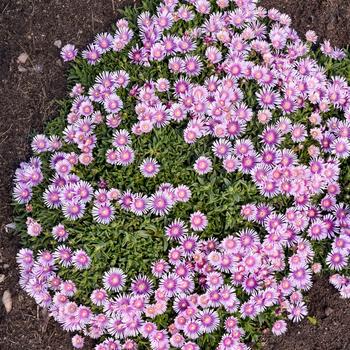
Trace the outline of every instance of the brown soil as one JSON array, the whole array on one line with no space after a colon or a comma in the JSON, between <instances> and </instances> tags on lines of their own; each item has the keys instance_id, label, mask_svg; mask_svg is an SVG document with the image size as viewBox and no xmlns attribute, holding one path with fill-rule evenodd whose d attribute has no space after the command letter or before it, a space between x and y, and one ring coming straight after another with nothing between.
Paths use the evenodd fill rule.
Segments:
<instances>
[{"instance_id":1,"label":"brown soil","mask_svg":"<svg viewBox=\"0 0 350 350\"><path fill-rule=\"evenodd\" d=\"M61 40L63 45L69 41L81 47L89 42L98 31L107 30L117 15L117 8L122 8L128 0L122 2L115 0L0 0L0 89L1 93L0 106L0 177L1 181L0 194L0 275L5 274L5 281L0 284L0 297L7 288L12 293L13 309L8 315L0 302L0 350L51 350L66 350L71 348L69 335L61 330L57 324L50 320L18 286L18 273L16 269L15 255L19 247L17 238L10 232L5 232L5 225L11 222L11 198L12 176L18 164L28 156L30 135L41 131L45 121L55 116L57 108L53 100L65 96L65 69L58 57L59 49L53 45L56 40ZM306 321L292 327L284 337L266 337L265 342L265 349L287 350L291 349L322 350L350 349L350 319L349 302L340 299L325 278L317 280L309 295L310 301L310 314L316 316L318 323L315 327ZM350 43L350 0L307 0L265 0L261 3L267 7L275 7L291 15L295 27L302 32L312 28L322 37L330 38L334 44L345 45ZM29 57L25 64L18 64L17 59L21 53L27 53ZM91 349L91 344L85 348Z\"/></svg>"},{"instance_id":2,"label":"brown soil","mask_svg":"<svg viewBox=\"0 0 350 350\"><path fill-rule=\"evenodd\" d=\"M262 0L261 5L267 8L277 8L278 10L291 16L292 20L293 26L300 34L304 34L308 30L313 30L316 32L320 39L329 39L333 45L343 46L350 45L350 0L266 0Z\"/></svg>"},{"instance_id":3,"label":"brown soil","mask_svg":"<svg viewBox=\"0 0 350 350\"><path fill-rule=\"evenodd\" d=\"M294 350L298 349L309 350L350 350L350 301L339 298L338 293L329 283L327 278L315 278L314 284L307 297L308 303L307 303L309 315L313 320L305 319L297 324L289 323L287 332L283 337L267 336L262 343L265 343L264 349L269 350Z\"/></svg>"}]
</instances>

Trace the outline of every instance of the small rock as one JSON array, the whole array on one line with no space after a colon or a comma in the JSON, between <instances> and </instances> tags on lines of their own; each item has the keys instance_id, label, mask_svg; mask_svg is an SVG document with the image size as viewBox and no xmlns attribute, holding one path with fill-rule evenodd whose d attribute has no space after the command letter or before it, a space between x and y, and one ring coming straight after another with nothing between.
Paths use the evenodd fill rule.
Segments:
<instances>
[{"instance_id":1,"label":"small rock","mask_svg":"<svg viewBox=\"0 0 350 350\"><path fill-rule=\"evenodd\" d=\"M2 283L5 279L5 275L4 274L0 274L0 283Z\"/></svg>"},{"instance_id":2,"label":"small rock","mask_svg":"<svg viewBox=\"0 0 350 350\"><path fill-rule=\"evenodd\" d=\"M61 48L62 44L62 41L60 40L55 40L54 42L54 46L58 47L56 48Z\"/></svg>"},{"instance_id":3,"label":"small rock","mask_svg":"<svg viewBox=\"0 0 350 350\"><path fill-rule=\"evenodd\" d=\"M57 65L61 67L63 66L62 63L61 59L57 59L56 62Z\"/></svg>"},{"instance_id":4,"label":"small rock","mask_svg":"<svg viewBox=\"0 0 350 350\"><path fill-rule=\"evenodd\" d=\"M12 310L12 299L11 294L9 290L5 290L3 294L2 301L6 310L7 314L8 313Z\"/></svg>"},{"instance_id":5,"label":"small rock","mask_svg":"<svg viewBox=\"0 0 350 350\"><path fill-rule=\"evenodd\" d=\"M325 314L327 317L332 313L333 313L334 310L332 308L328 307L327 306L325 310Z\"/></svg>"},{"instance_id":6,"label":"small rock","mask_svg":"<svg viewBox=\"0 0 350 350\"><path fill-rule=\"evenodd\" d=\"M20 64L25 64L29 57L30 56L26 53L24 52L22 53L18 56L17 61Z\"/></svg>"},{"instance_id":7,"label":"small rock","mask_svg":"<svg viewBox=\"0 0 350 350\"><path fill-rule=\"evenodd\" d=\"M3 267L5 269L7 269L11 266L8 264L4 264Z\"/></svg>"},{"instance_id":8,"label":"small rock","mask_svg":"<svg viewBox=\"0 0 350 350\"><path fill-rule=\"evenodd\" d=\"M13 231L17 228L16 227L15 223L11 222L13 223L6 224L5 226L5 230L8 234L8 232Z\"/></svg>"},{"instance_id":9,"label":"small rock","mask_svg":"<svg viewBox=\"0 0 350 350\"><path fill-rule=\"evenodd\" d=\"M37 64L33 66L33 71L37 73L42 73L43 71L43 65L41 64Z\"/></svg>"},{"instance_id":10,"label":"small rock","mask_svg":"<svg viewBox=\"0 0 350 350\"><path fill-rule=\"evenodd\" d=\"M21 72L27 72L27 69L21 66L18 66L18 71Z\"/></svg>"}]
</instances>

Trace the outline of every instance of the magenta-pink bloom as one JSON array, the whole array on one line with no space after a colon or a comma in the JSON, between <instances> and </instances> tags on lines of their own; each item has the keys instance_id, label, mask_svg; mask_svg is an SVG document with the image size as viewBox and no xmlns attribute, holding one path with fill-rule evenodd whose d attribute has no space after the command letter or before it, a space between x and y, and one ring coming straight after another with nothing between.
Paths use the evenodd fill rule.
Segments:
<instances>
[{"instance_id":1,"label":"magenta-pink bloom","mask_svg":"<svg viewBox=\"0 0 350 350\"><path fill-rule=\"evenodd\" d=\"M287 330L287 325L285 321L283 320L279 320L275 322L272 327L272 332L273 334L278 336L284 334Z\"/></svg>"},{"instance_id":2,"label":"magenta-pink bloom","mask_svg":"<svg viewBox=\"0 0 350 350\"><path fill-rule=\"evenodd\" d=\"M197 173L201 175L207 174L207 173L211 172L212 168L212 162L208 157L202 156L195 161L194 168Z\"/></svg>"},{"instance_id":3,"label":"magenta-pink bloom","mask_svg":"<svg viewBox=\"0 0 350 350\"><path fill-rule=\"evenodd\" d=\"M190 225L192 230L197 231L201 231L205 229L208 224L208 222L207 218L204 214L199 211L195 211L197 212L192 213L190 217Z\"/></svg>"},{"instance_id":4,"label":"magenta-pink bloom","mask_svg":"<svg viewBox=\"0 0 350 350\"><path fill-rule=\"evenodd\" d=\"M159 172L160 168L160 167L156 160L152 158L147 158L145 159L144 159L139 168L141 173L144 177L153 177Z\"/></svg>"},{"instance_id":5,"label":"magenta-pink bloom","mask_svg":"<svg viewBox=\"0 0 350 350\"><path fill-rule=\"evenodd\" d=\"M74 59L76 58L78 51L75 47L75 46L71 44L66 44L68 45L63 46L61 50L61 56L64 62L75 60Z\"/></svg>"},{"instance_id":6,"label":"magenta-pink bloom","mask_svg":"<svg viewBox=\"0 0 350 350\"><path fill-rule=\"evenodd\" d=\"M114 291L118 291L123 288L125 281L125 276L122 270L117 268L112 268L104 274L103 279L103 284L105 289L108 290Z\"/></svg>"}]
</instances>

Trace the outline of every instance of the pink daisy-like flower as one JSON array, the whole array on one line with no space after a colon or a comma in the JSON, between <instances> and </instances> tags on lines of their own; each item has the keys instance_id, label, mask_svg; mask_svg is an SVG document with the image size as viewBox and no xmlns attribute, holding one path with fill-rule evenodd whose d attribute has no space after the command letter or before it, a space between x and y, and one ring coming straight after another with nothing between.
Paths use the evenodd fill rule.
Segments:
<instances>
[{"instance_id":1,"label":"pink daisy-like flower","mask_svg":"<svg viewBox=\"0 0 350 350\"><path fill-rule=\"evenodd\" d=\"M96 46L101 53L104 53L110 50L112 45L113 38L111 34L107 33L99 33L95 38L94 42Z\"/></svg>"},{"instance_id":2,"label":"pink daisy-like flower","mask_svg":"<svg viewBox=\"0 0 350 350\"><path fill-rule=\"evenodd\" d=\"M88 269L91 263L91 259L84 250L78 250L74 252L72 259L74 266L79 270Z\"/></svg>"},{"instance_id":3,"label":"pink daisy-like flower","mask_svg":"<svg viewBox=\"0 0 350 350\"><path fill-rule=\"evenodd\" d=\"M195 339L199 337L202 332L202 330L201 326L199 322L194 320L189 320L191 321L187 322L183 331L184 331L185 336L191 339Z\"/></svg>"},{"instance_id":4,"label":"pink daisy-like flower","mask_svg":"<svg viewBox=\"0 0 350 350\"><path fill-rule=\"evenodd\" d=\"M104 304L106 302L108 295L106 291L107 290L101 289L97 289L93 291L91 295L91 300L95 305L100 306Z\"/></svg>"},{"instance_id":5,"label":"pink daisy-like flower","mask_svg":"<svg viewBox=\"0 0 350 350\"><path fill-rule=\"evenodd\" d=\"M120 147L117 151L117 163L118 165L127 166L131 164L134 160L135 159L135 155L134 151L131 147L127 146L122 146L124 147Z\"/></svg>"},{"instance_id":6,"label":"pink daisy-like flower","mask_svg":"<svg viewBox=\"0 0 350 350\"><path fill-rule=\"evenodd\" d=\"M67 240L67 239L69 235L68 231L65 229L64 225L60 224L55 226L52 229L52 234L55 239L59 242L63 242L63 241Z\"/></svg>"},{"instance_id":7,"label":"pink daisy-like flower","mask_svg":"<svg viewBox=\"0 0 350 350\"><path fill-rule=\"evenodd\" d=\"M128 190L124 192L123 192L120 197L118 201L121 206L122 209L126 210L130 210L133 201L134 195Z\"/></svg>"},{"instance_id":8,"label":"pink daisy-like flower","mask_svg":"<svg viewBox=\"0 0 350 350\"><path fill-rule=\"evenodd\" d=\"M22 248L18 253L16 259L17 263L22 266L20 267L28 268L32 267L34 263L34 258L33 251L26 248Z\"/></svg>"},{"instance_id":9,"label":"pink daisy-like flower","mask_svg":"<svg viewBox=\"0 0 350 350\"><path fill-rule=\"evenodd\" d=\"M191 190L185 185L179 185L179 186L175 188L174 192L176 200L176 201L183 202L188 202L191 197Z\"/></svg>"},{"instance_id":10,"label":"pink daisy-like flower","mask_svg":"<svg viewBox=\"0 0 350 350\"><path fill-rule=\"evenodd\" d=\"M317 38L318 38L316 34L313 30L308 30L305 34L306 39L308 42L315 43L317 42Z\"/></svg>"},{"instance_id":11,"label":"pink daisy-like flower","mask_svg":"<svg viewBox=\"0 0 350 350\"><path fill-rule=\"evenodd\" d=\"M183 20L187 22L188 21L192 20L194 17L194 13L192 12L190 7L186 5L182 5L178 8L177 13L178 17Z\"/></svg>"},{"instance_id":12,"label":"pink daisy-like flower","mask_svg":"<svg viewBox=\"0 0 350 350\"><path fill-rule=\"evenodd\" d=\"M168 297L172 297L173 296L179 292L179 288L180 280L175 274L168 274L164 276L163 276L160 281L160 288L165 292Z\"/></svg>"},{"instance_id":13,"label":"pink daisy-like flower","mask_svg":"<svg viewBox=\"0 0 350 350\"><path fill-rule=\"evenodd\" d=\"M90 116L92 113L93 115L94 110L93 106L90 100L86 99L80 103L78 110L78 115L83 116Z\"/></svg>"},{"instance_id":14,"label":"pink daisy-like flower","mask_svg":"<svg viewBox=\"0 0 350 350\"><path fill-rule=\"evenodd\" d=\"M116 128L120 125L121 121L119 114L115 114L111 113L113 114L108 114L106 117L106 125L111 128Z\"/></svg>"},{"instance_id":15,"label":"pink daisy-like flower","mask_svg":"<svg viewBox=\"0 0 350 350\"><path fill-rule=\"evenodd\" d=\"M223 159L228 157L232 150L232 146L230 142L227 140L218 140L213 143L212 149L215 156L219 158Z\"/></svg>"},{"instance_id":16,"label":"pink daisy-like flower","mask_svg":"<svg viewBox=\"0 0 350 350\"><path fill-rule=\"evenodd\" d=\"M160 216L166 215L169 211L172 206L172 201L168 195L162 191L158 191L150 197L149 202L149 210L154 214Z\"/></svg>"},{"instance_id":17,"label":"pink daisy-like flower","mask_svg":"<svg viewBox=\"0 0 350 350\"><path fill-rule=\"evenodd\" d=\"M156 160L152 158L149 157L149 158L144 159L139 168L141 172L144 177L153 177L159 172L160 168L160 167Z\"/></svg>"},{"instance_id":18,"label":"pink daisy-like flower","mask_svg":"<svg viewBox=\"0 0 350 350\"><path fill-rule=\"evenodd\" d=\"M202 330L206 333L211 333L217 329L219 325L220 321L219 316L216 311L213 311L209 309L206 310L204 309L197 314L197 318L200 323Z\"/></svg>"},{"instance_id":19,"label":"pink daisy-like flower","mask_svg":"<svg viewBox=\"0 0 350 350\"><path fill-rule=\"evenodd\" d=\"M106 152L106 162L113 165L118 164L119 160L118 159L118 155L119 155L117 150L112 149L108 149Z\"/></svg>"},{"instance_id":20,"label":"pink daisy-like flower","mask_svg":"<svg viewBox=\"0 0 350 350\"><path fill-rule=\"evenodd\" d=\"M161 79L158 79L156 83L156 87L159 92L164 92L168 91L168 90L170 86L169 80L164 78L159 78Z\"/></svg>"},{"instance_id":21,"label":"pink daisy-like flower","mask_svg":"<svg viewBox=\"0 0 350 350\"><path fill-rule=\"evenodd\" d=\"M152 281L147 277L145 276L140 275L133 280L131 284L131 290L134 295L148 295L152 293L153 285Z\"/></svg>"},{"instance_id":22,"label":"pink daisy-like flower","mask_svg":"<svg viewBox=\"0 0 350 350\"><path fill-rule=\"evenodd\" d=\"M73 256L71 248L67 247L63 245L59 245L61 246L58 246L53 255L55 259L57 259L62 266L67 267L71 265L72 263L72 258Z\"/></svg>"},{"instance_id":23,"label":"pink daisy-like flower","mask_svg":"<svg viewBox=\"0 0 350 350\"><path fill-rule=\"evenodd\" d=\"M88 182L84 181L80 181L74 186L74 190L76 194L76 195L80 202L86 203L90 201L92 197L93 189L93 188Z\"/></svg>"},{"instance_id":24,"label":"pink daisy-like flower","mask_svg":"<svg viewBox=\"0 0 350 350\"><path fill-rule=\"evenodd\" d=\"M84 204L76 201L72 201L70 202L65 202L62 207L62 210L65 217L69 220L76 220L84 216L85 207Z\"/></svg>"},{"instance_id":25,"label":"pink daisy-like flower","mask_svg":"<svg viewBox=\"0 0 350 350\"><path fill-rule=\"evenodd\" d=\"M128 131L126 130L118 130L114 132L113 137L113 146L118 148L119 147L125 146L130 144L131 142L130 135Z\"/></svg>"},{"instance_id":26,"label":"pink daisy-like flower","mask_svg":"<svg viewBox=\"0 0 350 350\"><path fill-rule=\"evenodd\" d=\"M195 211L197 212L192 213L190 217L190 225L192 230L197 231L203 231L206 227L208 225L208 221L206 216L201 212L199 211Z\"/></svg>"},{"instance_id":27,"label":"pink daisy-like flower","mask_svg":"<svg viewBox=\"0 0 350 350\"><path fill-rule=\"evenodd\" d=\"M256 94L258 99L258 102L261 107L265 109L274 109L280 103L280 99L277 93L275 92L270 88L264 88Z\"/></svg>"},{"instance_id":28,"label":"pink daisy-like flower","mask_svg":"<svg viewBox=\"0 0 350 350\"><path fill-rule=\"evenodd\" d=\"M281 136L278 130L279 129L277 129L273 127L267 127L263 132L261 136L262 139L265 144L271 146L278 145L281 141Z\"/></svg>"},{"instance_id":29,"label":"pink daisy-like flower","mask_svg":"<svg viewBox=\"0 0 350 350\"><path fill-rule=\"evenodd\" d=\"M161 259L153 263L152 268L152 273L154 276L159 278L160 277L169 270L169 265L165 260Z\"/></svg>"},{"instance_id":30,"label":"pink daisy-like flower","mask_svg":"<svg viewBox=\"0 0 350 350\"><path fill-rule=\"evenodd\" d=\"M330 252L327 257L326 260L327 265L334 270L340 270L346 266L347 264L347 260L344 254L340 250L337 250Z\"/></svg>"},{"instance_id":31,"label":"pink daisy-like flower","mask_svg":"<svg viewBox=\"0 0 350 350\"><path fill-rule=\"evenodd\" d=\"M194 252L196 249L198 245L198 237L194 235L189 236L187 235L185 236L183 236L180 240L180 245L185 256L191 256Z\"/></svg>"},{"instance_id":32,"label":"pink daisy-like flower","mask_svg":"<svg viewBox=\"0 0 350 350\"><path fill-rule=\"evenodd\" d=\"M23 204L27 203L31 200L32 196L32 190L29 186L22 184L17 184L14 189L13 194L14 198L18 203Z\"/></svg>"},{"instance_id":33,"label":"pink daisy-like flower","mask_svg":"<svg viewBox=\"0 0 350 350\"><path fill-rule=\"evenodd\" d=\"M206 174L212 171L212 162L208 157L202 156L198 158L195 163L194 166L195 171L199 174L202 175Z\"/></svg>"},{"instance_id":34,"label":"pink daisy-like flower","mask_svg":"<svg viewBox=\"0 0 350 350\"><path fill-rule=\"evenodd\" d=\"M171 336L170 340L169 340L171 345L176 348L181 348L183 345L185 341L184 337L179 333L176 333Z\"/></svg>"},{"instance_id":35,"label":"pink daisy-like flower","mask_svg":"<svg viewBox=\"0 0 350 350\"><path fill-rule=\"evenodd\" d=\"M307 136L307 132L305 126L301 124L294 124L292 127L291 133L291 137L294 142L301 142L305 140Z\"/></svg>"},{"instance_id":36,"label":"pink daisy-like flower","mask_svg":"<svg viewBox=\"0 0 350 350\"><path fill-rule=\"evenodd\" d=\"M237 170L239 164L237 159L233 156L227 156L223 161L223 166L225 170L229 173L231 173Z\"/></svg>"},{"instance_id":37,"label":"pink daisy-like flower","mask_svg":"<svg viewBox=\"0 0 350 350\"><path fill-rule=\"evenodd\" d=\"M160 43L156 43L151 47L150 52L150 56L149 56L151 60L160 61L162 61L166 55L166 51L164 46Z\"/></svg>"},{"instance_id":38,"label":"pink daisy-like flower","mask_svg":"<svg viewBox=\"0 0 350 350\"><path fill-rule=\"evenodd\" d=\"M173 73L179 73L181 71L182 65L183 63L181 58L177 57L171 57L168 64L169 71Z\"/></svg>"},{"instance_id":39,"label":"pink daisy-like flower","mask_svg":"<svg viewBox=\"0 0 350 350\"><path fill-rule=\"evenodd\" d=\"M166 227L165 232L166 236L170 239L177 240L179 239L187 233L187 229L185 224L182 220L178 219L175 219L171 224Z\"/></svg>"},{"instance_id":40,"label":"pink daisy-like flower","mask_svg":"<svg viewBox=\"0 0 350 350\"><path fill-rule=\"evenodd\" d=\"M181 348L183 350L200 350L200 348L196 343L192 342L187 342L183 344Z\"/></svg>"},{"instance_id":41,"label":"pink daisy-like flower","mask_svg":"<svg viewBox=\"0 0 350 350\"><path fill-rule=\"evenodd\" d=\"M48 138L44 135L36 135L33 140L31 144L31 149L32 147L33 152L37 153L41 153L45 152L49 150L49 146L50 142Z\"/></svg>"},{"instance_id":42,"label":"pink daisy-like flower","mask_svg":"<svg viewBox=\"0 0 350 350\"><path fill-rule=\"evenodd\" d=\"M84 338L81 336L77 334L76 335L72 337L72 344L74 348L80 349L84 347Z\"/></svg>"},{"instance_id":43,"label":"pink daisy-like flower","mask_svg":"<svg viewBox=\"0 0 350 350\"><path fill-rule=\"evenodd\" d=\"M119 96L115 94L111 94L105 99L104 104L104 106L105 110L109 113L118 113L123 107L123 103Z\"/></svg>"},{"instance_id":44,"label":"pink daisy-like flower","mask_svg":"<svg viewBox=\"0 0 350 350\"><path fill-rule=\"evenodd\" d=\"M241 307L240 311L242 315L243 318L249 317L247 318L253 318L256 316L257 312L256 305L250 302L245 302Z\"/></svg>"},{"instance_id":45,"label":"pink daisy-like flower","mask_svg":"<svg viewBox=\"0 0 350 350\"><path fill-rule=\"evenodd\" d=\"M100 52L98 47L93 44L89 44L91 45L88 45L87 49L82 52L82 57L87 60L88 63L92 65L94 65L100 60L101 56L101 52Z\"/></svg>"},{"instance_id":46,"label":"pink daisy-like flower","mask_svg":"<svg viewBox=\"0 0 350 350\"><path fill-rule=\"evenodd\" d=\"M311 286L312 284L310 271L304 267L302 267L302 266L298 268L293 270L290 275L292 283L296 287L303 290L308 290Z\"/></svg>"},{"instance_id":47,"label":"pink daisy-like flower","mask_svg":"<svg viewBox=\"0 0 350 350\"><path fill-rule=\"evenodd\" d=\"M103 275L103 283L104 287L106 290L117 291L121 290L123 287L126 279L124 273L121 269L115 268L111 268L110 270Z\"/></svg>"},{"instance_id":48,"label":"pink daisy-like flower","mask_svg":"<svg viewBox=\"0 0 350 350\"><path fill-rule=\"evenodd\" d=\"M65 62L74 60L76 58L78 51L75 47L75 46L71 44L68 44L63 47L62 47L60 55Z\"/></svg>"},{"instance_id":49,"label":"pink daisy-like flower","mask_svg":"<svg viewBox=\"0 0 350 350\"><path fill-rule=\"evenodd\" d=\"M73 296L76 292L77 291L77 287L76 287L75 283L70 280L68 280L61 283L61 292L65 295L69 297Z\"/></svg>"},{"instance_id":50,"label":"pink daisy-like flower","mask_svg":"<svg viewBox=\"0 0 350 350\"><path fill-rule=\"evenodd\" d=\"M299 302L294 305L289 305L288 310L288 318L294 322L300 322L300 320L304 318L307 314L307 310L306 306L303 302Z\"/></svg>"},{"instance_id":51,"label":"pink daisy-like flower","mask_svg":"<svg viewBox=\"0 0 350 350\"><path fill-rule=\"evenodd\" d=\"M42 226L36 221L32 219L31 219L27 227L27 232L29 236L35 237L39 236L42 231Z\"/></svg>"},{"instance_id":52,"label":"pink daisy-like flower","mask_svg":"<svg viewBox=\"0 0 350 350\"><path fill-rule=\"evenodd\" d=\"M103 204L94 205L92 209L92 215L95 221L99 223L106 224L110 223L114 218L115 209L114 208L111 204L107 203L101 203Z\"/></svg>"},{"instance_id":53,"label":"pink daisy-like flower","mask_svg":"<svg viewBox=\"0 0 350 350\"><path fill-rule=\"evenodd\" d=\"M130 211L137 215L142 215L146 213L148 209L148 204L149 200L147 196L140 194L135 194L134 193L133 198L130 208Z\"/></svg>"},{"instance_id":54,"label":"pink daisy-like flower","mask_svg":"<svg viewBox=\"0 0 350 350\"><path fill-rule=\"evenodd\" d=\"M272 327L272 332L273 334L278 336L284 334L287 330L287 323L283 320L279 320L275 322Z\"/></svg>"},{"instance_id":55,"label":"pink daisy-like flower","mask_svg":"<svg viewBox=\"0 0 350 350\"><path fill-rule=\"evenodd\" d=\"M202 67L202 63L199 57L197 56L186 56L183 61L183 63L182 70L189 76L197 76L200 74Z\"/></svg>"},{"instance_id":56,"label":"pink daisy-like flower","mask_svg":"<svg viewBox=\"0 0 350 350\"><path fill-rule=\"evenodd\" d=\"M214 46L209 46L206 50L205 54L207 58L210 62L210 63L215 64L221 61L222 60L222 56L221 51Z\"/></svg>"},{"instance_id":57,"label":"pink daisy-like flower","mask_svg":"<svg viewBox=\"0 0 350 350\"><path fill-rule=\"evenodd\" d=\"M340 158L346 158L349 156L350 152L350 143L348 139L343 137L336 139L332 142L330 146L333 154Z\"/></svg>"}]
</instances>

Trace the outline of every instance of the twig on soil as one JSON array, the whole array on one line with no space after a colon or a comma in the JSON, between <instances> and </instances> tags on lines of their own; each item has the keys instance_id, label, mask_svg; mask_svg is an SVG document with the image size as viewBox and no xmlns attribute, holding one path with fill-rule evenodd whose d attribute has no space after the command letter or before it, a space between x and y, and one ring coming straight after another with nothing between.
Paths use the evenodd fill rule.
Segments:
<instances>
[{"instance_id":1,"label":"twig on soil","mask_svg":"<svg viewBox=\"0 0 350 350\"><path fill-rule=\"evenodd\" d=\"M1 135L0 133L0 138L1 138L8 133L9 129L10 131L13 125L13 123L11 123L11 124L6 131L4 131Z\"/></svg>"},{"instance_id":2,"label":"twig on soil","mask_svg":"<svg viewBox=\"0 0 350 350\"><path fill-rule=\"evenodd\" d=\"M2 11L2 15L6 10L7 8L10 3L9 1L5 6Z\"/></svg>"},{"instance_id":3,"label":"twig on soil","mask_svg":"<svg viewBox=\"0 0 350 350\"><path fill-rule=\"evenodd\" d=\"M0 143L0 145L4 143L8 138L8 136L6 136Z\"/></svg>"}]
</instances>

